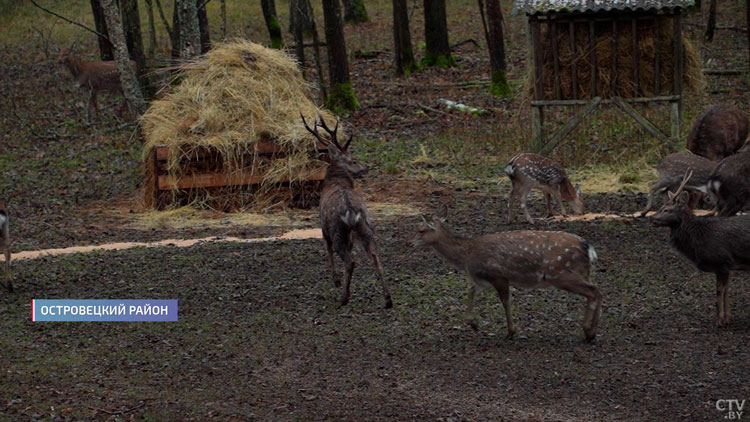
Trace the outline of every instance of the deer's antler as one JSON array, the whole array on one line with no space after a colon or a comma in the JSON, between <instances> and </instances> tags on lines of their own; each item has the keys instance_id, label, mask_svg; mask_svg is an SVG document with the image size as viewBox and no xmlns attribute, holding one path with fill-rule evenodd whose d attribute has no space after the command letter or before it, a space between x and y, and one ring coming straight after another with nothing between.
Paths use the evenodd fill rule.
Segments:
<instances>
[{"instance_id":1,"label":"deer's antler","mask_svg":"<svg viewBox=\"0 0 750 422\"><path fill-rule=\"evenodd\" d=\"M689 168L686 172L681 183L676 191L673 195L673 198L677 198L683 192L684 188L689 180L693 173L693 172L692 168Z\"/></svg>"}]
</instances>

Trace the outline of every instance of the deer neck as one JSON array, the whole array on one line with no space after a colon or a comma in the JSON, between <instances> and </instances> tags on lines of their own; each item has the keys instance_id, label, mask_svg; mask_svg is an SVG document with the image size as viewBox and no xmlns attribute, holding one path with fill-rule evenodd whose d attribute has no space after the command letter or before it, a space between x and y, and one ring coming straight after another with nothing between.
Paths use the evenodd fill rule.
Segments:
<instances>
[{"instance_id":1,"label":"deer neck","mask_svg":"<svg viewBox=\"0 0 750 422\"><path fill-rule=\"evenodd\" d=\"M437 241L428 243L452 265L458 269L462 270L465 268L466 258L468 251L468 247L471 239L463 238L455 236L452 232L445 230Z\"/></svg>"},{"instance_id":2,"label":"deer neck","mask_svg":"<svg viewBox=\"0 0 750 422\"><path fill-rule=\"evenodd\" d=\"M701 246L702 240L710 229L706 223L709 220L700 219L694 216L691 212L684 210L679 223L671 227L671 238L673 246L692 260L694 260L696 252Z\"/></svg>"},{"instance_id":3,"label":"deer neck","mask_svg":"<svg viewBox=\"0 0 750 422\"><path fill-rule=\"evenodd\" d=\"M69 57L71 58L65 60L64 63L67 68L74 78L78 78L78 77L80 73L81 65L80 61L72 57Z\"/></svg>"},{"instance_id":4,"label":"deer neck","mask_svg":"<svg viewBox=\"0 0 750 422\"><path fill-rule=\"evenodd\" d=\"M324 181L324 185L336 184L350 189L354 189L354 180L351 174L345 169L337 164L334 162L329 164Z\"/></svg>"}]
</instances>

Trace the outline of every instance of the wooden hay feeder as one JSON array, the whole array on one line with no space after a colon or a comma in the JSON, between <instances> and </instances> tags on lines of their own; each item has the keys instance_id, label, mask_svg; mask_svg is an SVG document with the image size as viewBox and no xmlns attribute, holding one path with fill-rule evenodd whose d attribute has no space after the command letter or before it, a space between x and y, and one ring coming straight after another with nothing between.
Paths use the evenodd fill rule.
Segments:
<instances>
[{"instance_id":1,"label":"wooden hay feeder","mask_svg":"<svg viewBox=\"0 0 750 422\"><path fill-rule=\"evenodd\" d=\"M278 145L269 140L262 140L253 145L252 150L245 152L242 156L242 162L254 164L238 170L229 170L220 153L207 147L191 148L188 152L182 151L178 154L180 171L179 175L169 173L170 151L166 146L158 146L152 149L146 161L145 204L149 207L161 210L169 206L183 206L195 201L202 201L212 208L224 211L233 211L254 203L254 195L264 181L265 175L255 164L261 161L281 159L287 156ZM316 205L319 198L320 181L324 179L327 169L323 167L299 181L282 180L273 187L276 196L271 195L265 190L262 195L265 200L281 201L292 206L307 208ZM328 161L327 146L318 143L317 148L309 152L310 159Z\"/></svg>"},{"instance_id":2,"label":"wooden hay feeder","mask_svg":"<svg viewBox=\"0 0 750 422\"><path fill-rule=\"evenodd\" d=\"M666 143L676 143L680 132L680 119L683 88L684 50L682 34L682 10L695 4L693 0L515 0L513 14L525 13L528 19L528 36L532 65L533 98L531 104L533 149L543 154L549 153L590 113L600 104L614 104L657 138ZM546 142L543 130L545 107L585 106ZM669 137L632 107L632 103L659 103L669 103L671 132Z\"/></svg>"}]
</instances>

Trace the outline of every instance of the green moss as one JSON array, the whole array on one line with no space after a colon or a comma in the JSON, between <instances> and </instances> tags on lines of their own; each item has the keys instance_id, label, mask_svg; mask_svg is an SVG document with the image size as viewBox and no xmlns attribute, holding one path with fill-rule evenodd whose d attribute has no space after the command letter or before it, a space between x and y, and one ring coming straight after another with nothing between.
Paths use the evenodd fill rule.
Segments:
<instances>
[{"instance_id":1,"label":"green moss","mask_svg":"<svg viewBox=\"0 0 750 422\"><path fill-rule=\"evenodd\" d=\"M409 76L413 73L420 72L421 68L418 63L411 61L413 62L407 63L406 62L403 66L403 76Z\"/></svg>"},{"instance_id":2,"label":"green moss","mask_svg":"<svg viewBox=\"0 0 750 422\"><path fill-rule=\"evenodd\" d=\"M499 71L492 71L492 82L490 86L490 93L491 95L504 98L512 96L512 90L507 80L506 72L497 70Z\"/></svg>"},{"instance_id":3,"label":"green moss","mask_svg":"<svg viewBox=\"0 0 750 422\"><path fill-rule=\"evenodd\" d=\"M276 16L272 16L268 24L269 32L271 35L271 40L270 47L276 49L282 49L284 46L283 39L281 35L281 27Z\"/></svg>"},{"instance_id":4,"label":"green moss","mask_svg":"<svg viewBox=\"0 0 750 422\"><path fill-rule=\"evenodd\" d=\"M363 1L361 0L355 2L354 6L351 11L352 12L345 17L345 22L349 24L355 24L360 23L369 22L369 18Z\"/></svg>"},{"instance_id":5,"label":"green moss","mask_svg":"<svg viewBox=\"0 0 750 422\"><path fill-rule=\"evenodd\" d=\"M340 84L333 84L326 102L326 107L338 114L343 114L347 112L359 110L360 105L354 93L353 87L350 82Z\"/></svg>"},{"instance_id":6,"label":"green moss","mask_svg":"<svg viewBox=\"0 0 750 422\"><path fill-rule=\"evenodd\" d=\"M423 66L436 66L443 69L453 67L457 65L455 60L450 53L444 54L436 54L426 51L425 56L421 61Z\"/></svg>"}]
</instances>

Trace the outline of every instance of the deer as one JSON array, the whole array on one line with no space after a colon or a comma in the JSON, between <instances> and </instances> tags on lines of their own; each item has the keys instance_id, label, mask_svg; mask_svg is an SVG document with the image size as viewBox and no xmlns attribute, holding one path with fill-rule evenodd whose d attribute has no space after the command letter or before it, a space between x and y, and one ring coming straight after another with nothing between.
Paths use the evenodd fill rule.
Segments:
<instances>
[{"instance_id":1,"label":"deer","mask_svg":"<svg viewBox=\"0 0 750 422\"><path fill-rule=\"evenodd\" d=\"M522 289L553 286L585 297L587 302L583 322L584 337L589 342L595 339L602 310L602 295L597 287L589 282L592 266L598 256L593 246L577 235L561 232L537 231L510 231L488 234L474 238L455 235L440 217L422 215L422 224L415 235L409 242L412 247L431 246L450 264L458 270L467 274L470 281L466 313L467 324L476 331L477 327L473 307L476 292L494 287L504 308L507 325L507 338L511 340L517 331L512 319L510 286Z\"/></svg>"},{"instance_id":2,"label":"deer","mask_svg":"<svg viewBox=\"0 0 750 422\"><path fill-rule=\"evenodd\" d=\"M122 95L122 88L118 72L114 61L83 61L75 57L71 48L60 50L59 57L59 62L67 68L79 86L89 91L89 100L87 110L87 116L90 123L92 115L92 108L98 117L98 93L103 91ZM136 62L131 59L130 63L134 70L136 70ZM123 98L123 107L125 102Z\"/></svg>"},{"instance_id":3,"label":"deer","mask_svg":"<svg viewBox=\"0 0 750 422\"><path fill-rule=\"evenodd\" d=\"M711 107L696 120L689 133L686 146L693 153L707 158L713 161L718 161L735 153L742 147L748 136L750 125L747 116L734 105L726 104L718 104Z\"/></svg>"},{"instance_id":4,"label":"deer","mask_svg":"<svg viewBox=\"0 0 750 422\"><path fill-rule=\"evenodd\" d=\"M4 255L5 261L4 265L7 279L7 283L6 288L9 292L13 292L11 269L10 237L9 230L9 217L7 209L5 206L0 206L0 246L2 249Z\"/></svg>"},{"instance_id":5,"label":"deer","mask_svg":"<svg viewBox=\"0 0 750 422\"><path fill-rule=\"evenodd\" d=\"M689 182L684 189L689 192L689 198L688 205L691 209L695 208L700 200L708 191L707 184L709 177L718 164L702 156L694 154L690 152L680 152L667 155L657 165L658 180L651 187L648 196L647 205L641 212L640 216L643 217L652 209L653 199L656 194L662 194L666 199L666 192L675 191L680 184L687 170L693 170L693 175Z\"/></svg>"},{"instance_id":6,"label":"deer","mask_svg":"<svg viewBox=\"0 0 750 422\"><path fill-rule=\"evenodd\" d=\"M675 193L668 192L668 200L657 213L651 216L651 222L656 227L669 227L671 244L679 252L691 261L701 271L714 273L716 277L716 322L719 327L726 325L730 319L730 311L728 289L730 272L734 270L746 271L750 270L750 215L743 215L727 217L705 216L695 216L687 205L688 193L684 189L692 175L692 171L688 170L684 176L680 185Z\"/></svg>"},{"instance_id":7,"label":"deer","mask_svg":"<svg viewBox=\"0 0 750 422\"><path fill-rule=\"evenodd\" d=\"M551 197L554 197L560 206L563 217L567 217L563 200L570 203L575 214L583 214L583 200L580 185L573 186L570 181L568 175L560 164L546 157L531 153L522 153L512 158L505 168L505 173L510 179L512 183L512 188L509 198L507 220L509 224L512 220L512 211L513 203L520 199L520 206L524 213L526 220L531 224L535 224L526 206L527 199L532 190L536 188L544 192L546 198L547 216L552 218Z\"/></svg>"},{"instance_id":8,"label":"deer","mask_svg":"<svg viewBox=\"0 0 750 422\"><path fill-rule=\"evenodd\" d=\"M710 176L707 184L709 191L716 197L716 207L717 215L723 217L733 216L742 210L745 204L750 198L750 152L739 152L723 159L716 167Z\"/></svg>"},{"instance_id":9,"label":"deer","mask_svg":"<svg viewBox=\"0 0 750 422\"><path fill-rule=\"evenodd\" d=\"M382 288L386 309L392 308L393 303L383 275L382 263L377 250L374 225L362 197L354 188L354 179L362 177L367 170L348 150L352 140L352 136L342 145L337 141L338 120L331 131L320 114L311 129L305 118L301 115L304 126L319 142L328 148L329 163L322 185L320 199L320 216L322 232L326 244L329 265L335 287L339 288L341 284L335 270L334 251L345 264L344 291L340 301L340 306L344 306L350 301L350 286L355 265L352 255L355 240L358 240L373 262L378 280ZM319 133L318 127L322 127L328 134L328 139Z\"/></svg>"}]
</instances>

